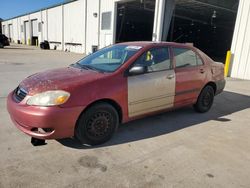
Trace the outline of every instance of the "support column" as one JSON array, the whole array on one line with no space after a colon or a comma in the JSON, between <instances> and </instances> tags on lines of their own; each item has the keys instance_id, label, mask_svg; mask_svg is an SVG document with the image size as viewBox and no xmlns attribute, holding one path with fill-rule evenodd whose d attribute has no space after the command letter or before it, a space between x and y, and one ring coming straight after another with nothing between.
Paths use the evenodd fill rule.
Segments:
<instances>
[{"instance_id":1,"label":"support column","mask_svg":"<svg viewBox=\"0 0 250 188\"><path fill-rule=\"evenodd\" d=\"M173 11L175 7L175 0L156 0L155 8L154 25L152 41L165 41L167 38L173 13Z\"/></svg>"}]
</instances>

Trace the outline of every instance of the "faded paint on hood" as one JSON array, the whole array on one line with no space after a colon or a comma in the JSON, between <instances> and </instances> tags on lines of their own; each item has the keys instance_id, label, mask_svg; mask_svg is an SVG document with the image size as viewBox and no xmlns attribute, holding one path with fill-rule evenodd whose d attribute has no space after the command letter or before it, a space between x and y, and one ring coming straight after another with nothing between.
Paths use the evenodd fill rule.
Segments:
<instances>
[{"instance_id":1,"label":"faded paint on hood","mask_svg":"<svg viewBox=\"0 0 250 188\"><path fill-rule=\"evenodd\" d=\"M28 77L20 83L20 87L24 88L27 92L28 90L29 95L32 95L50 90L62 90L69 91L73 89L74 87L88 83L97 79L105 76L105 74L92 71L93 70L85 70L72 67L66 67L68 68L63 68L51 70L35 74Z\"/></svg>"}]
</instances>

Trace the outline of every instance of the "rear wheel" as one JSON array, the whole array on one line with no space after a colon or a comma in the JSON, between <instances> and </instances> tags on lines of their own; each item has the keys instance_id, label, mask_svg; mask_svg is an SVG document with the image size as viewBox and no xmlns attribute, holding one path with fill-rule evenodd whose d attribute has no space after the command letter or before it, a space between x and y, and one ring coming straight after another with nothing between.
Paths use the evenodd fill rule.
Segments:
<instances>
[{"instance_id":1,"label":"rear wheel","mask_svg":"<svg viewBox=\"0 0 250 188\"><path fill-rule=\"evenodd\" d=\"M214 99L214 95L215 91L214 91L213 87L212 87L208 85L204 88L203 89L200 94L195 105L194 104L194 108L197 112L204 113L208 111L209 111L213 104Z\"/></svg>"},{"instance_id":2,"label":"rear wheel","mask_svg":"<svg viewBox=\"0 0 250 188\"><path fill-rule=\"evenodd\" d=\"M86 112L81 115L76 126L75 135L76 137L82 144L95 145L101 144L107 141L112 137L118 126L119 122L119 118L118 114L116 110L112 105L105 103L102 103L91 106Z\"/></svg>"}]
</instances>

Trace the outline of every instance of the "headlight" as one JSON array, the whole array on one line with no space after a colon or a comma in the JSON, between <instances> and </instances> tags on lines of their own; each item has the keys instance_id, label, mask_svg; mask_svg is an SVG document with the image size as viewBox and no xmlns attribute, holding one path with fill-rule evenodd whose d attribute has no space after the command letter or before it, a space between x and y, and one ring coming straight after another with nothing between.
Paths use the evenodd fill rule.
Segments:
<instances>
[{"instance_id":1,"label":"headlight","mask_svg":"<svg viewBox=\"0 0 250 188\"><path fill-rule=\"evenodd\" d=\"M60 105L66 102L70 96L70 93L69 93L65 91L60 90L57 90L53 91L48 91L41 93L35 95L29 98L27 102L28 105L45 106L53 106Z\"/></svg>"}]
</instances>

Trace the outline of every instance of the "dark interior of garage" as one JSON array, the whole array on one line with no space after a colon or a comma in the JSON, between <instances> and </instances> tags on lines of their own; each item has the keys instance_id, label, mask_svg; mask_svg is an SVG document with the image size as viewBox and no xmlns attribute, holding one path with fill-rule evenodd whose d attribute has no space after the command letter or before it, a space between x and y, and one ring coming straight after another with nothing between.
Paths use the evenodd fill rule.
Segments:
<instances>
[{"instance_id":1,"label":"dark interior of garage","mask_svg":"<svg viewBox=\"0 0 250 188\"><path fill-rule=\"evenodd\" d=\"M224 62L226 55L227 50L230 50L237 12L239 0L175 0L175 8L169 30L167 39L164 40L183 43L191 43L206 53L215 60L218 61Z\"/></svg>"},{"instance_id":2,"label":"dark interior of garage","mask_svg":"<svg viewBox=\"0 0 250 188\"><path fill-rule=\"evenodd\" d=\"M117 10L116 41L117 43L121 42L132 41L151 41L152 39L154 20L155 0L146 0L142 1L140 0L134 0L136 1L124 2L119 2L117 5Z\"/></svg>"},{"instance_id":3,"label":"dark interior of garage","mask_svg":"<svg viewBox=\"0 0 250 188\"><path fill-rule=\"evenodd\" d=\"M191 43L196 47L202 50L216 61L224 62L225 60L227 51L231 48L232 39L235 25L239 0L174 0L175 5L172 18L164 18L167 19L171 19L170 27L164 32L168 33L163 40L167 41L183 43ZM155 0L133 0L135 1L123 2L119 2L117 5L117 9L116 42L137 41L152 41L154 20ZM166 7L166 13L167 11L168 7Z\"/></svg>"}]
</instances>

